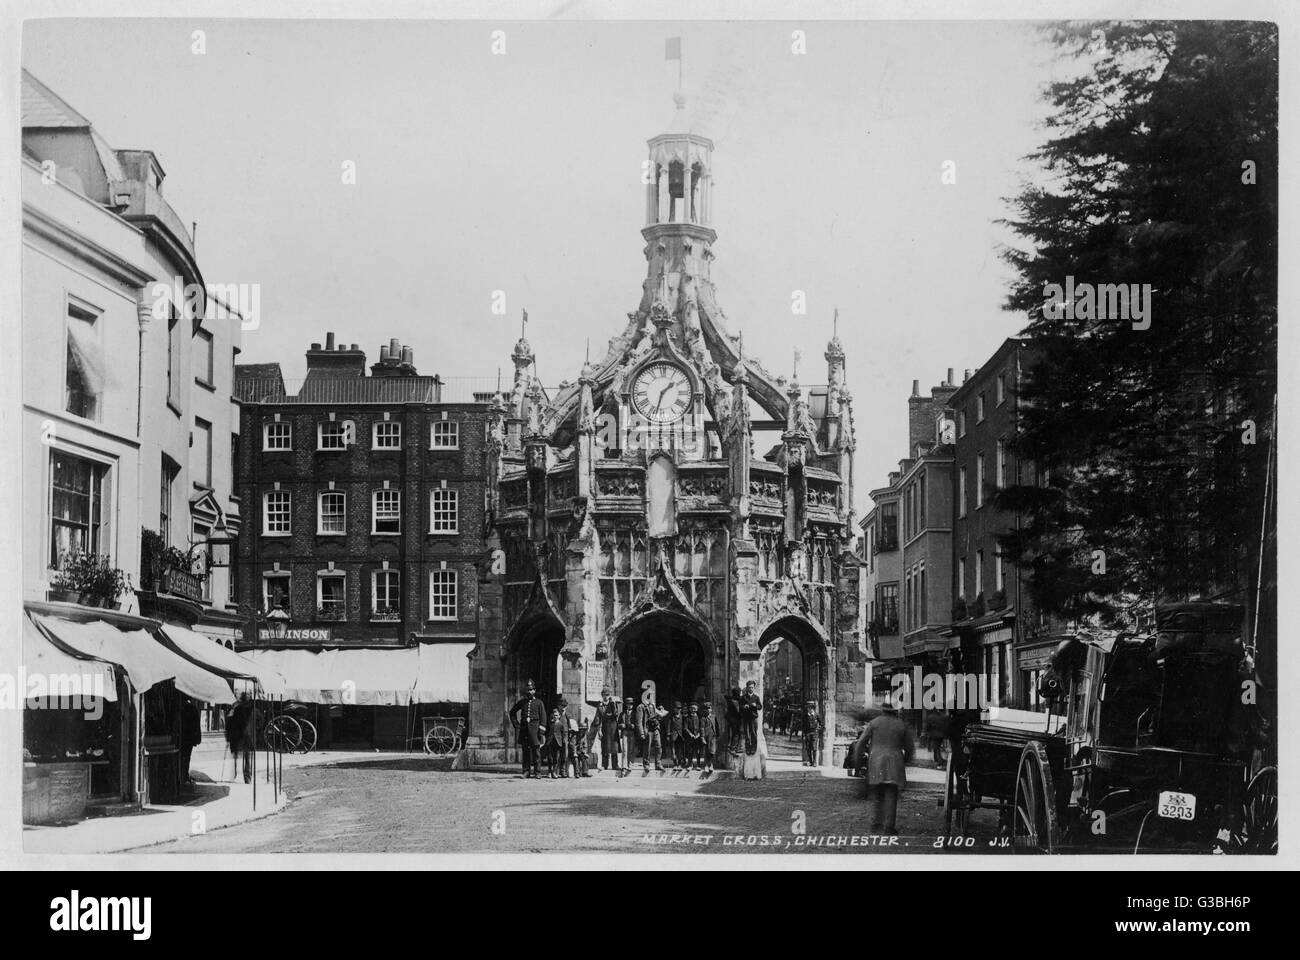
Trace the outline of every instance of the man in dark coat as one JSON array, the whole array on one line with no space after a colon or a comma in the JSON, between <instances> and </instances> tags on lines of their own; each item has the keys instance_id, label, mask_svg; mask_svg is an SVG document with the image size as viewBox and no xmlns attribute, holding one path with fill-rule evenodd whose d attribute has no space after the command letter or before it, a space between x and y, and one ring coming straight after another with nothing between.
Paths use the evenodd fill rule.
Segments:
<instances>
[{"instance_id":1,"label":"man in dark coat","mask_svg":"<svg viewBox=\"0 0 1300 960\"><path fill-rule=\"evenodd\" d=\"M644 771L649 772L649 764L653 759L655 770L662 772L661 756L662 742L660 730L661 721L656 703L643 701L636 709L635 716L636 728Z\"/></svg>"},{"instance_id":2,"label":"man in dark coat","mask_svg":"<svg viewBox=\"0 0 1300 960\"><path fill-rule=\"evenodd\" d=\"M897 836L896 817L898 797L906 782L905 763L913 757L915 749L911 727L899 717L892 701L887 698L882 707L882 714L869 722L863 732L861 739L868 751L867 768L868 787L874 802L875 814L871 830Z\"/></svg>"},{"instance_id":3,"label":"man in dark coat","mask_svg":"<svg viewBox=\"0 0 1300 960\"><path fill-rule=\"evenodd\" d=\"M725 708L726 732L728 739L728 751L733 754L739 754L742 734L740 705L741 697L740 688L734 687L725 699Z\"/></svg>"},{"instance_id":4,"label":"man in dark coat","mask_svg":"<svg viewBox=\"0 0 1300 960\"><path fill-rule=\"evenodd\" d=\"M545 707L536 696L535 682L528 680L525 696L514 705L509 713L510 719L517 736L517 743L521 748L521 756L524 778L540 779L540 757L546 720Z\"/></svg>"},{"instance_id":5,"label":"man in dark coat","mask_svg":"<svg viewBox=\"0 0 1300 960\"><path fill-rule=\"evenodd\" d=\"M190 771L193 749L202 742L202 727L200 710L197 702L188 696L182 695L181 724L181 735L179 747L180 776L183 783L188 784L193 782Z\"/></svg>"},{"instance_id":6,"label":"man in dark coat","mask_svg":"<svg viewBox=\"0 0 1300 960\"><path fill-rule=\"evenodd\" d=\"M745 754L753 755L758 751L759 728L763 704L756 691L756 685L755 681L749 681L739 704L744 741Z\"/></svg>"},{"instance_id":7,"label":"man in dark coat","mask_svg":"<svg viewBox=\"0 0 1300 960\"><path fill-rule=\"evenodd\" d=\"M699 730L701 739L701 746L704 756L705 774L713 774L715 754L718 748L719 730L717 718L712 715L711 703L706 702L701 705Z\"/></svg>"},{"instance_id":8,"label":"man in dark coat","mask_svg":"<svg viewBox=\"0 0 1300 960\"><path fill-rule=\"evenodd\" d=\"M816 702L811 700L805 703L800 725L801 730L803 765L817 766L820 751L818 742L821 724Z\"/></svg>"},{"instance_id":9,"label":"man in dark coat","mask_svg":"<svg viewBox=\"0 0 1300 960\"><path fill-rule=\"evenodd\" d=\"M591 741L599 737L601 753L601 769L620 769L621 739L619 729L619 719L620 705L618 700L614 698L610 687L606 687L601 690L602 701L597 707L594 721L591 730Z\"/></svg>"},{"instance_id":10,"label":"man in dark coat","mask_svg":"<svg viewBox=\"0 0 1300 960\"><path fill-rule=\"evenodd\" d=\"M253 774L252 761L255 733L255 704L246 693L241 693L238 703L233 707L227 723L226 734L228 745L238 767L241 757L244 783L251 783Z\"/></svg>"}]
</instances>

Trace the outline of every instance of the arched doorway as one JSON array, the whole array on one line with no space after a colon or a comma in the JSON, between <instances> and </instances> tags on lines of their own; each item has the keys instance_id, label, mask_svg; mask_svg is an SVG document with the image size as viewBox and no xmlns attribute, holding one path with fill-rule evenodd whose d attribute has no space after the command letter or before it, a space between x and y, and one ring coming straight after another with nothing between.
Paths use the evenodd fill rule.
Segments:
<instances>
[{"instance_id":1,"label":"arched doorway","mask_svg":"<svg viewBox=\"0 0 1300 960\"><path fill-rule=\"evenodd\" d=\"M561 674L559 663L560 652L565 640L564 625L554 617L542 615L519 624L514 630L507 663L507 709L522 696L529 679L534 680L539 697L549 709L558 700Z\"/></svg>"},{"instance_id":2,"label":"arched doorway","mask_svg":"<svg viewBox=\"0 0 1300 960\"><path fill-rule=\"evenodd\" d=\"M805 702L814 701L822 724L820 762L828 762L825 746L828 726L834 723L828 688L826 644L812 623L795 616L788 616L769 624L759 638L760 687L763 691L765 733L769 758L799 761L802 757L802 742L799 724ZM781 707L790 712L783 715Z\"/></svg>"},{"instance_id":3,"label":"arched doorway","mask_svg":"<svg viewBox=\"0 0 1300 960\"><path fill-rule=\"evenodd\" d=\"M620 696L640 701L648 680L653 686L656 702L668 708L677 700L686 705L706 700L713 703L717 692L714 687L712 646L703 628L686 617L658 610L624 625L613 642L611 676Z\"/></svg>"}]
</instances>

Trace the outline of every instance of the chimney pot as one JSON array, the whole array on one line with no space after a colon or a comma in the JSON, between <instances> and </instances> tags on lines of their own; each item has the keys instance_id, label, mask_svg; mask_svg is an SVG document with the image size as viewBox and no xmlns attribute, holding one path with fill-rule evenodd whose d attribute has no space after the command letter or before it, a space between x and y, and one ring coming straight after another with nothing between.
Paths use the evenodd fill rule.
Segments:
<instances>
[{"instance_id":1,"label":"chimney pot","mask_svg":"<svg viewBox=\"0 0 1300 960\"><path fill-rule=\"evenodd\" d=\"M321 350L321 342L312 342L310 348L313 351L317 351Z\"/></svg>"},{"instance_id":2,"label":"chimney pot","mask_svg":"<svg viewBox=\"0 0 1300 960\"><path fill-rule=\"evenodd\" d=\"M392 338L390 341L389 352L390 358L396 358L400 357L401 349L401 345L398 338Z\"/></svg>"},{"instance_id":3,"label":"chimney pot","mask_svg":"<svg viewBox=\"0 0 1300 960\"><path fill-rule=\"evenodd\" d=\"M360 349L358 344L352 343L350 346L351 351L358 352Z\"/></svg>"},{"instance_id":4,"label":"chimney pot","mask_svg":"<svg viewBox=\"0 0 1300 960\"><path fill-rule=\"evenodd\" d=\"M328 332L326 337L325 350L335 350L335 334L332 332Z\"/></svg>"},{"instance_id":5,"label":"chimney pot","mask_svg":"<svg viewBox=\"0 0 1300 960\"><path fill-rule=\"evenodd\" d=\"M403 346L401 350L401 361L405 364L413 364L413 347L409 346Z\"/></svg>"},{"instance_id":6,"label":"chimney pot","mask_svg":"<svg viewBox=\"0 0 1300 960\"><path fill-rule=\"evenodd\" d=\"M389 359L389 344L381 344L379 357L381 362Z\"/></svg>"},{"instance_id":7,"label":"chimney pot","mask_svg":"<svg viewBox=\"0 0 1300 960\"><path fill-rule=\"evenodd\" d=\"M963 384L964 383L969 380L971 375L971 370L967 368L964 372Z\"/></svg>"},{"instance_id":8,"label":"chimney pot","mask_svg":"<svg viewBox=\"0 0 1300 960\"><path fill-rule=\"evenodd\" d=\"M919 396L920 393L919 388L919 380L914 378L912 389L912 396Z\"/></svg>"},{"instance_id":9,"label":"chimney pot","mask_svg":"<svg viewBox=\"0 0 1300 960\"><path fill-rule=\"evenodd\" d=\"M954 383L954 368L947 368L947 373L946 384L951 385Z\"/></svg>"}]
</instances>

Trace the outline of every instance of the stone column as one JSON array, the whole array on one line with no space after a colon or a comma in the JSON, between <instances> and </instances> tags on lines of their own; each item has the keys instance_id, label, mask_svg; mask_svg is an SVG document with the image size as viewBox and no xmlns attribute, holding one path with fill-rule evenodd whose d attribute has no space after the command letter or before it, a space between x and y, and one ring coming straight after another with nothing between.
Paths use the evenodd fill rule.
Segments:
<instances>
[{"instance_id":1,"label":"stone column","mask_svg":"<svg viewBox=\"0 0 1300 960\"><path fill-rule=\"evenodd\" d=\"M487 575L480 574L479 590L478 641L470 665L470 705L469 734L466 745L457 762L462 766L503 763L513 758L514 746L510 739L507 714L505 664L502 647L502 575L491 573L489 565Z\"/></svg>"}]
</instances>

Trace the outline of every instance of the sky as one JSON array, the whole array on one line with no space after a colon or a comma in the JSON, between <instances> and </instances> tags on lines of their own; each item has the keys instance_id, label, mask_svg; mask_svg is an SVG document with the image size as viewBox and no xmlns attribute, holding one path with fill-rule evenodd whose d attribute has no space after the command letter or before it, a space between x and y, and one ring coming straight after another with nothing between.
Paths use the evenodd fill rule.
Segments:
<instances>
[{"instance_id":1,"label":"sky","mask_svg":"<svg viewBox=\"0 0 1300 960\"><path fill-rule=\"evenodd\" d=\"M290 380L304 375L304 350L331 331L377 360L379 345L394 337L412 347L420 373L507 380L522 308L544 383L576 379L589 339L597 357L640 302L643 255L645 141L670 125L679 70L664 57L666 37L683 36L685 93L698 130L714 139L714 281L731 329L770 371L789 374L798 347L802 383L825 382L825 349L837 307L858 434L857 511L907 452L906 399L916 378L927 392L947 371L979 367L1024 321L1002 308L1011 273L999 258L1000 245L1016 241L997 221L1026 178L1041 177L1027 155L1044 140L1042 87L1063 69L1033 24L1021 22L724 23L600 22L240 21L236 20L28 21L24 32L23 65L88 118L113 147L153 149L167 174L163 194L185 222L197 221L197 253L206 282L260 284L261 326L244 334L241 362L280 362ZM806 295L807 315L791 313L795 290ZM793 30L805 30L805 54L792 53ZM956 183L941 182L945 161L955 163ZM505 316L493 313L496 291L504 292ZM204 30L204 53L193 52L196 29ZM343 164L351 161L356 182L344 183Z\"/></svg>"}]
</instances>

